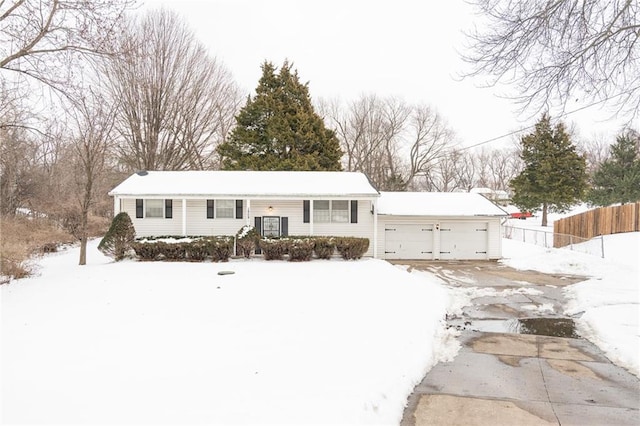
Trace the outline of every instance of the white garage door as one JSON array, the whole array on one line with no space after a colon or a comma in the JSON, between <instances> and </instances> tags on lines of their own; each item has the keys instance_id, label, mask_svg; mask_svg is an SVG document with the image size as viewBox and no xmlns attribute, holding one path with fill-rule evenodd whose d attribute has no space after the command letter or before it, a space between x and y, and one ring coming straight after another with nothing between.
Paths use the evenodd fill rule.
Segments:
<instances>
[{"instance_id":1,"label":"white garage door","mask_svg":"<svg viewBox=\"0 0 640 426\"><path fill-rule=\"evenodd\" d=\"M440 259L487 259L488 235L488 223L484 222L444 222L440 224Z\"/></svg>"},{"instance_id":2,"label":"white garage door","mask_svg":"<svg viewBox=\"0 0 640 426\"><path fill-rule=\"evenodd\" d=\"M387 224L385 227L385 259L432 259L433 253L433 224Z\"/></svg>"}]
</instances>

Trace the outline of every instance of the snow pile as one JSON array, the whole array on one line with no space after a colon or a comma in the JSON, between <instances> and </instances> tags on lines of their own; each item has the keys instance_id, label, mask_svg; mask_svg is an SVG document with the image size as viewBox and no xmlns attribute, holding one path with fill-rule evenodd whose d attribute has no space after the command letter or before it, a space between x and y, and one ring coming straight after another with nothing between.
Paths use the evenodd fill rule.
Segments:
<instances>
[{"instance_id":1,"label":"snow pile","mask_svg":"<svg viewBox=\"0 0 640 426\"><path fill-rule=\"evenodd\" d=\"M89 248L89 264L84 267L75 266L79 252L75 249L41 258L41 276L20 280L0 287L2 314L2 421L6 423L207 424L310 424L399 424L407 396L435 362L452 357L458 348L455 337L442 323L450 300L444 287L430 274L411 274L380 260L291 262L250 260L213 263L110 261L97 252L95 240ZM221 270L235 271L233 275L217 276Z\"/></svg>"}]
</instances>

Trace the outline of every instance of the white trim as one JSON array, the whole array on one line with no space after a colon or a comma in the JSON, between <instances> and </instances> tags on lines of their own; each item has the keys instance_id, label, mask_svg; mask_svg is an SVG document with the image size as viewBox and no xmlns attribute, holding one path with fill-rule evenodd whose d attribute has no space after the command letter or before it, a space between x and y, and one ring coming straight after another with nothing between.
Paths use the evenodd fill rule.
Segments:
<instances>
[{"instance_id":1,"label":"white trim","mask_svg":"<svg viewBox=\"0 0 640 426\"><path fill-rule=\"evenodd\" d=\"M187 236L187 218L186 220L187 212L187 206L186 199L182 198L182 234L183 236Z\"/></svg>"},{"instance_id":2,"label":"white trim","mask_svg":"<svg viewBox=\"0 0 640 426\"><path fill-rule=\"evenodd\" d=\"M314 206L314 199L309 199L310 203L309 222L309 235L312 236L314 235L314 220L313 216Z\"/></svg>"},{"instance_id":3,"label":"white trim","mask_svg":"<svg viewBox=\"0 0 640 426\"><path fill-rule=\"evenodd\" d=\"M378 221L377 204L377 200L372 200L372 209L373 219L373 225L374 229L373 238L373 256L374 258L378 258Z\"/></svg>"}]
</instances>

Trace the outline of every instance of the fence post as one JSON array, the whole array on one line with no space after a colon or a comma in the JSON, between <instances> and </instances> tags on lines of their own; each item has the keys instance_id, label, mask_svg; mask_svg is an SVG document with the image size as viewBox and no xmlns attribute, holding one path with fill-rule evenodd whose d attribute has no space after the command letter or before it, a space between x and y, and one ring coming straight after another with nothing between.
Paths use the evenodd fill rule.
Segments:
<instances>
[{"instance_id":1,"label":"fence post","mask_svg":"<svg viewBox=\"0 0 640 426\"><path fill-rule=\"evenodd\" d=\"M602 258L605 258L604 245L604 235L602 235L600 236L601 242L601 254Z\"/></svg>"},{"instance_id":2,"label":"fence post","mask_svg":"<svg viewBox=\"0 0 640 426\"><path fill-rule=\"evenodd\" d=\"M573 235L570 235L570 249L573 250Z\"/></svg>"}]
</instances>

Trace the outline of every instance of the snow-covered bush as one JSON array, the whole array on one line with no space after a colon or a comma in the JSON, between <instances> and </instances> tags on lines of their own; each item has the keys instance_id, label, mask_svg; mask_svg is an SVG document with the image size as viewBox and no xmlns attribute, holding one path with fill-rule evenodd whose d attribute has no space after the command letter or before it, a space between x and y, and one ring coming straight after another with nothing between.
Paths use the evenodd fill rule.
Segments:
<instances>
[{"instance_id":1,"label":"snow-covered bush","mask_svg":"<svg viewBox=\"0 0 640 426\"><path fill-rule=\"evenodd\" d=\"M335 252L336 245L334 237L314 237L314 251L317 257L321 259L330 259Z\"/></svg>"},{"instance_id":2,"label":"snow-covered bush","mask_svg":"<svg viewBox=\"0 0 640 426\"><path fill-rule=\"evenodd\" d=\"M261 238L261 236L257 230L253 226L249 225L245 225L240 229L236 235L236 240L237 254L246 258L249 258L254 251L257 246L258 246L258 242Z\"/></svg>"},{"instance_id":3,"label":"snow-covered bush","mask_svg":"<svg viewBox=\"0 0 640 426\"><path fill-rule=\"evenodd\" d=\"M297 238L295 239L289 239L287 247L288 257L289 255L289 261L310 261L313 255L314 246L315 244L313 238Z\"/></svg>"},{"instance_id":4,"label":"snow-covered bush","mask_svg":"<svg viewBox=\"0 0 640 426\"><path fill-rule=\"evenodd\" d=\"M283 239L263 239L259 241L259 247L262 249L265 260L282 260L287 250L288 246L288 241Z\"/></svg>"}]
</instances>

